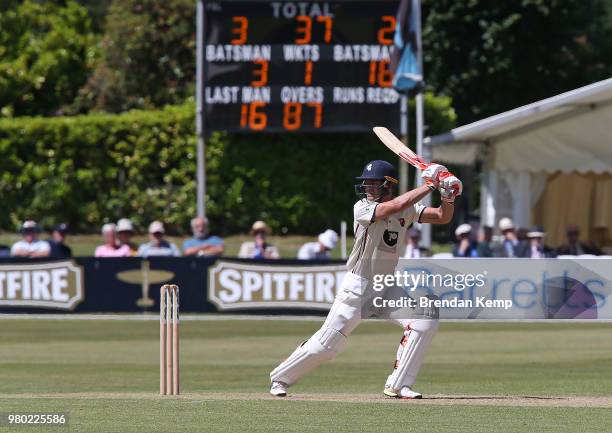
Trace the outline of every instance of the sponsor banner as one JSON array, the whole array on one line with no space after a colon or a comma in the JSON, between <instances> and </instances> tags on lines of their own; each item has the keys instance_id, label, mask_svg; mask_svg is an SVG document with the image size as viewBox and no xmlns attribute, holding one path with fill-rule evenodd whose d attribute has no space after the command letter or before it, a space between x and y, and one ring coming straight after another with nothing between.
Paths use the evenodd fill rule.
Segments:
<instances>
[{"instance_id":1,"label":"sponsor banner","mask_svg":"<svg viewBox=\"0 0 612 433\"><path fill-rule=\"evenodd\" d=\"M233 259L233 264L240 263L259 270L268 271L273 267L273 272L264 273L261 294L257 291L258 277L247 272L244 280L232 280L232 275L226 274L223 281L231 284L226 288L220 285L216 286L223 300L209 301L209 277L217 262L215 258L197 257L153 257L146 259L136 257L113 258L78 257L68 261L52 261L41 259L28 259L7 258L0 260L0 313L53 313L58 311L80 313L120 313L137 312L159 314L160 286L166 283L178 284L181 289L181 313L201 313L222 311L221 305L228 304L230 311L240 311L245 304L245 311L253 312L253 308L258 308L258 314L319 314L329 309L339 285L338 281L344 271L344 263L336 262L317 263L290 260L261 261ZM239 298L240 304L232 306L232 296ZM273 284L274 293L268 298L269 284ZM313 272L303 273L303 269L308 269ZM256 303L247 302L248 296ZM236 291L236 282L240 285L240 289Z\"/></svg>"},{"instance_id":2,"label":"sponsor banner","mask_svg":"<svg viewBox=\"0 0 612 433\"><path fill-rule=\"evenodd\" d=\"M612 261L608 258L595 259L440 259L400 260L394 274L378 274L365 286L362 298L362 317L403 318L438 316L442 319L500 319L505 320L528 319L588 319L612 319Z\"/></svg>"},{"instance_id":3,"label":"sponsor banner","mask_svg":"<svg viewBox=\"0 0 612 433\"><path fill-rule=\"evenodd\" d=\"M186 312L212 312L216 311L213 305L205 301L203 295L206 291L208 268L215 260L208 258L156 257L145 259L136 257L112 258L76 257L71 261L52 261L40 259L31 259L27 260L12 258L0 260L0 313L54 313L60 310L78 313L137 312L158 314L159 308L160 286L166 283L178 284L181 288L181 311ZM48 275L40 274L44 270ZM66 301L66 292L70 300Z\"/></svg>"},{"instance_id":4,"label":"sponsor banner","mask_svg":"<svg viewBox=\"0 0 612 433\"><path fill-rule=\"evenodd\" d=\"M288 265L257 262L241 262L231 261L220 259L209 269L208 288L208 300L220 310L265 309L290 308L295 309L328 310L340 288L346 269L345 264L322 264L314 265L305 263Z\"/></svg>"},{"instance_id":5,"label":"sponsor banner","mask_svg":"<svg viewBox=\"0 0 612 433\"><path fill-rule=\"evenodd\" d=\"M307 262L294 260L266 261L189 257L123 258L87 258L60 261L3 259L0 263L0 313L87 312L138 312L159 314L159 287L167 282L181 286L181 311L186 313L227 311L269 314L325 314L340 291L346 300L363 306L362 317L394 318L424 316L436 310L441 319L528 320L565 319L612 320L612 262L610 258L590 259L439 259L400 260L395 273L376 275L362 287L362 279L348 280L342 288L346 265L341 262ZM372 261L372 268L393 269L393 266L378 266Z\"/></svg>"},{"instance_id":6,"label":"sponsor banner","mask_svg":"<svg viewBox=\"0 0 612 433\"><path fill-rule=\"evenodd\" d=\"M29 307L64 310L73 310L84 298L83 269L71 260L41 263L29 263L25 264L13 263L0 265L0 306L21 307Z\"/></svg>"}]
</instances>

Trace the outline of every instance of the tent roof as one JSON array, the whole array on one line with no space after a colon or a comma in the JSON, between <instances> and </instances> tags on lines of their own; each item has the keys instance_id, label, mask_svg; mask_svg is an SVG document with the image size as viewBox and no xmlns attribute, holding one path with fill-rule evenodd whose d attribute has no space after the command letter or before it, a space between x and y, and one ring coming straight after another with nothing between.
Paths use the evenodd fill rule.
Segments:
<instances>
[{"instance_id":1,"label":"tent roof","mask_svg":"<svg viewBox=\"0 0 612 433\"><path fill-rule=\"evenodd\" d=\"M434 160L467 164L471 164L482 154L488 154L491 168L496 170L585 172L612 173L612 82L611 78L518 108L454 129L447 133L425 139L425 144L429 146ZM485 152L483 145L488 146Z\"/></svg>"}]
</instances>

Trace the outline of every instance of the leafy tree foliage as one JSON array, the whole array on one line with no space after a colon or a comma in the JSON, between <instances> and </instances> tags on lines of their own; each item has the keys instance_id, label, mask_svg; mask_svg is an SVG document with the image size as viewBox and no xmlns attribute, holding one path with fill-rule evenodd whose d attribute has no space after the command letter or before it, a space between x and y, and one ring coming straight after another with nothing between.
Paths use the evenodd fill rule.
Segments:
<instances>
[{"instance_id":1,"label":"leafy tree foliage","mask_svg":"<svg viewBox=\"0 0 612 433\"><path fill-rule=\"evenodd\" d=\"M86 111L91 108L114 112L118 112L133 108L149 108L183 102L185 98L193 95L195 74L195 1L191 0L114 0L110 6L106 20L105 35L101 44L102 57L86 86L82 89L75 105L76 111Z\"/></svg>"},{"instance_id":2,"label":"leafy tree foliage","mask_svg":"<svg viewBox=\"0 0 612 433\"><path fill-rule=\"evenodd\" d=\"M86 82L89 71L89 61L93 55L92 47L94 42L86 9L71 0L60 2L40 2L32 0L3 2L0 12L0 116L39 115L55 114L60 107L72 101L80 87Z\"/></svg>"},{"instance_id":3,"label":"leafy tree foliage","mask_svg":"<svg viewBox=\"0 0 612 433\"><path fill-rule=\"evenodd\" d=\"M78 3L86 7L92 24L92 28L95 33L102 33L103 31L107 12L112 0L77 0Z\"/></svg>"},{"instance_id":4,"label":"leafy tree foliage","mask_svg":"<svg viewBox=\"0 0 612 433\"><path fill-rule=\"evenodd\" d=\"M430 87L451 97L461 123L465 123L569 90L610 76L612 69L612 37L608 6L611 0L525 0L517 1L475 0L423 0L423 31L425 74Z\"/></svg>"}]
</instances>

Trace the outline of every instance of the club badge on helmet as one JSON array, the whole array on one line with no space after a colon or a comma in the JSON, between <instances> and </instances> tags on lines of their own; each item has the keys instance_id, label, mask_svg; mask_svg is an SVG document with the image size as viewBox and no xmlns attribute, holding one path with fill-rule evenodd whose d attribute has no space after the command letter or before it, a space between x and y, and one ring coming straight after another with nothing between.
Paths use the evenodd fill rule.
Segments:
<instances>
[{"instance_id":1,"label":"club badge on helmet","mask_svg":"<svg viewBox=\"0 0 612 433\"><path fill-rule=\"evenodd\" d=\"M379 160L375 160L368 163L364 168L361 176L356 177L357 180L362 182L356 185L355 186L355 192L359 198L367 198L371 196L371 200L376 201L381 199L385 194L387 189L391 186L399 184L397 172L394 166L387 161ZM370 185L368 181L381 181L380 185Z\"/></svg>"}]
</instances>

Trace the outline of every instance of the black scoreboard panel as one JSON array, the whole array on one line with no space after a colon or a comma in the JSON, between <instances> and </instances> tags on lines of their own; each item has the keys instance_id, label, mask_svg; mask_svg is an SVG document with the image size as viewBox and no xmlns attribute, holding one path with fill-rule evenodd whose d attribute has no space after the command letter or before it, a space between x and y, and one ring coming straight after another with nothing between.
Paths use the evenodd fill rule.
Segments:
<instances>
[{"instance_id":1,"label":"black scoreboard panel","mask_svg":"<svg viewBox=\"0 0 612 433\"><path fill-rule=\"evenodd\" d=\"M396 17L399 1L376 0L372 1L353 0L324 2L250 1L205 1L204 48L204 104L206 129L248 132L327 132L370 131L372 126L384 125L397 130L399 126L399 95L392 87L392 76L389 59L396 27Z\"/></svg>"}]
</instances>

